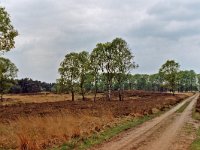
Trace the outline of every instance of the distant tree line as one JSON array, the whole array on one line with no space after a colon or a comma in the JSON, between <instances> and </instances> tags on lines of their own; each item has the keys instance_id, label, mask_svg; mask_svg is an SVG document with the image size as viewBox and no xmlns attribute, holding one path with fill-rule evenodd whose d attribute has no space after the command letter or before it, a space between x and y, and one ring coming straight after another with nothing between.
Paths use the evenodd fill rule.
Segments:
<instances>
[{"instance_id":1,"label":"distant tree line","mask_svg":"<svg viewBox=\"0 0 200 150\"><path fill-rule=\"evenodd\" d=\"M127 80L123 82L123 86L125 90L143 90L147 91L164 92L169 91L168 85L164 84L164 80L159 73L155 73L157 74L128 74L126 79ZM197 74L192 70L189 71L187 70L184 71L179 71L178 76L177 85L175 90L179 92L199 91L200 87L200 74ZM98 76L97 92L102 92L106 91L106 87L105 76L102 74ZM85 84L86 93L94 90L94 84L91 77L93 75L89 74L87 76L87 80ZM61 92L68 92L70 91L66 88L61 89L61 84L60 86L58 82L56 86L55 84L55 89L58 93ZM118 84L114 79L112 90L114 91L118 90Z\"/></svg>"},{"instance_id":2,"label":"distant tree line","mask_svg":"<svg viewBox=\"0 0 200 150\"><path fill-rule=\"evenodd\" d=\"M50 83L42 82L37 80L33 80L29 78L23 78L25 79L20 79L14 80L14 82L9 91L9 93L19 94L22 93L30 93L47 92L53 92L54 90L55 83L54 85L54 83Z\"/></svg>"},{"instance_id":3,"label":"distant tree line","mask_svg":"<svg viewBox=\"0 0 200 150\"><path fill-rule=\"evenodd\" d=\"M142 90L146 91L163 92L170 91L168 85L164 84L164 79L159 73L153 74L131 74L129 73L123 83L123 89L126 90ZM10 93L18 94L23 93L33 93L44 92L65 93L69 93L70 91L67 86L63 86L60 82L59 84L60 79L56 84L54 83L48 83L36 80L33 80L29 78L23 78L25 79L20 79L12 80L12 84L10 88L7 92ZM182 71L182 70L177 73L177 78L175 91L182 92L198 91L200 88L200 74L196 74L193 70L189 70ZM106 91L107 91L106 81L106 77L105 74L99 74L98 79L96 79L97 84L95 86L93 74L89 73L85 76L86 80L84 82L84 92L86 93L93 92L97 89L96 93L102 93ZM119 89L119 84L116 79L114 79L112 85L112 90L114 91L118 91ZM81 93L78 83L77 83L75 87L75 92ZM96 86L97 88L94 87Z\"/></svg>"},{"instance_id":4,"label":"distant tree line","mask_svg":"<svg viewBox=\"0 0 200 150\"><path fill-rule=\"evenodd\" d=\"M169 88L167 84L165 84L165 81L162 76L158 73L154 74L150 74L152 75L146 74L141 74L129 75L125 84L125 89L145 90L146 91L157 91L162 92L169 91L170 88ZM186 71L181 71L177 73L177 77L175 91L181 92L198 91L200 86L200 74L196 74L193 70L187 71L189 70L184 70Z\"/></svg>"}]
</instances>

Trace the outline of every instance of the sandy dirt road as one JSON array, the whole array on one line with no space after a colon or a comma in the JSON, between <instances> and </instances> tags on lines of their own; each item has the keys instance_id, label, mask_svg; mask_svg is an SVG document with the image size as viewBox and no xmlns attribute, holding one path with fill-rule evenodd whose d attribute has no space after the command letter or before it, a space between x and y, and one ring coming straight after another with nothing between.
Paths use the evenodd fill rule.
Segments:
<instances>
[{"instance_id":1,"label":"sandy dirt road","mask_svg":"<svg viewBox=\"0 0 200 150\"><path fill-rule=\"evenodd\" d=\"M131 129L123 133L122 133L113 139L95 148L95 149L104 150L173 150L178 149L178 148L173 147L173 143L179 138L179 133L183 127L191 118L192 110L199 96L199 94L195 94L195 95L185 100L165 113L160 116L148 121L134 129ZM190 102L189 104L183 112L179 114L175 113L180 107L186 103L186 102Z\"/></svg>"}]
</instances>

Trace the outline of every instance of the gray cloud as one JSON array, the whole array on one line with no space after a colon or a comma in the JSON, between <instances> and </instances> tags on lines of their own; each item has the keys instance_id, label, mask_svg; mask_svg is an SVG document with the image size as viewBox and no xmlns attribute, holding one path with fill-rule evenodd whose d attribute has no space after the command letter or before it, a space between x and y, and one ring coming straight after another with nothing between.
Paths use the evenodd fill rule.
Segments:
<instances>
[{"instance_id":1,"label":"gray cloud","mask_svg":"<svg viewBox=\"0 0 200 150\"><path fill-rule=\"evenodd\" d=\"M174 59L181 63L182 69L193 69L199 72L200 70L198 65L200 61L199 57L200 53L199 49L200 45L200 19L199 15L200 11L200 2L196 0L167 0L153 0L149 1L143 0L101 0L103 1L95 0L61 0L57 1L49 0L20 0L16 1L12 0L1 0L0 4L6 7L7 11L10 13L13 24L20 34L16 41L16 48L5 55L10 58L19 67L19 78L24 77L29 77L50 82L54 82L58 76L57 71L59 64L68 52L86 50L90 51L95 47L96 43L110 41L116 37L122 37L127 41L135 56L135 61L141 66L133 72L143 73L155 73L161 65L168 59Z\"/></svg>"}]
</instances>

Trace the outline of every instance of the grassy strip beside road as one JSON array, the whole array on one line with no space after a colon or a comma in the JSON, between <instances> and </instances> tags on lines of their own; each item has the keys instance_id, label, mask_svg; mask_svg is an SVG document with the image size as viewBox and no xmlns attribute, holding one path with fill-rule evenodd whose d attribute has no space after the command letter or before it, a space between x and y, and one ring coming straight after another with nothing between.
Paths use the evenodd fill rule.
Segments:
<instances>
[{"instance_id":1,"label":"grassy strip beside road","mask_svg":"<svg viewBox=\"0 0 200 150\"><path fill-rule=\"evenodd\" d=\"M191 143L191 148L189 149L194 150L200 150L200 127L197 131L197 139L196 137L195 141L193 141L192 145Z\"/></svg>"},{"instance_id":2,"label":"grassy strip beside road","mask_svg":"<svg viewBox=\"0 0 200 150\"><path fill-rule=\"evenodd\" d=\"M196 120L200 121L200 113L198 111L197 113L195 109L194 109L192 114L192 118Z\"/></svg>"},{"instance_id":3,"label":"grassy strip beside road","mask_svg":"<svg viewBox=\"0 0 200 150\"><path fill-rule=\"evenodd\" d=\"M196 135L197 137L196 138L191 145L190 149L193 150L200 150L200 128L198 128L197 132L196 130ZM200 121L200 113L195 110L197 109L194 109L192 114L192 118L196 120ZM199 98L198 101L200 100Z\"/></svg>"},{"instance_id":4,"label":"grassy strip beside road","mask_svg":"<svg viewBox=\"0 0 200 150\"><path fill-rule=\"evenodd\" d=\"M74 139L69 142L62 145L63 146L55 150L66 150L75 149L84 150L92 147L93 146L101 143L108 140L122 132L135 127L145 122L158 116L164 112L158 112L160 113L149 115L147 115L143 117L133 118L134 119L129 119L123 122L112 127L108 128L102 132L94 134L91 136L87 138L78 138Z\"/></svg>"},{"instance_id":5,"label":"grassy strip beside road","mask_svg":"<svg viewBox=\"0 0 200 150\"><path fill-rule=\"evenodd\" d=\"M200 150L200 128L198 128L197 132L196 130L196 135L197 137L196 138L191 145L190 149L193 150ZM200 121L200 113L198 112L196 112L195 108L192 115L193 119Z\"/></svg>"},{"instance_id":6,"label":"grassy strip beside road","mask_svg":"<svg viewBox=\"0 0 200 150\"><path fill-rule=\"evenodd\" d=\"M190 103L190 101L187 102L179 108L176 112L177 113L182 113Z\"/></svg>"}]
</instances>

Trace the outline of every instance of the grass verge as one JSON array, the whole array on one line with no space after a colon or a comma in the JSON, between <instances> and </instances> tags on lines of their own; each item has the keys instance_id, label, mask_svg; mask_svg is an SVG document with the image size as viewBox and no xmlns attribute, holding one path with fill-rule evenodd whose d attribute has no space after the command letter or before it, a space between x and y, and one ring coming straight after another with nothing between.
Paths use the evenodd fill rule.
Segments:
<instances>
[{"instance_id":1,"label":"grass verge","mask_svg":"<svg viewBox=\"0 0 200 150\"><path fill-rule=\"evenodd\" d=\"M193 142L191 145L190 149L193 150L200 150L200 127L197 131L197 137Z\"/></svg>"},{"instance_id":2,"label":"grass verge","mask_svg":"<svg viewBox=\"0 0 200 150\"><path fill-rule=\"evenodd\" d=\"M199 120L200 122L200 113L198 111L197 113L195 109L193 109L192 118L196 120Z\"/></svg>"},{"instance_id":3,"label":"grass verge","mask_svg":"<svg viewBox=\"0 0 200 150\"><path fill-rule=\"evenodd\" d=\"M198 136L196 138L192 143L190 147L190 150L200 150L200 128L198 128L196 132L196 136ZM196 120L200 121L200 113L196 111L196 110L194 107L192 114L192 118Z\"/></svg>"},{"instance_id":4,"label":"grass verge","mask_svg":"<svg viewBox=\"0 0 200 150\"><path fill-rule=\"evenodd\" d=\"M149 115L148 115L141 117L130 119L123 122L112 127L108 128L101 132L93 134L93 135L87 138L78 138L71 140L71 141L64 144L59 148L55 149L56 150L68 150L75 149L84 150L90 148L95 145L102 143L104 141L106 141L117 135L122 132L131 128L133 128L149 120L154 118L154 117L158 116L163 112L158 112L160 113Z\"/></svg>"},{"instance_id":5,"label":"grass verge","mask_svg":"<svg viewBox=\"0 0 200 150\"><path fill-rule=\"evenodd\" d=\"M185 110L188 105L189 105L190 101L188 102L187 102L179 108L176 112L177 113L181 113Z\"/></svg>"}]
</instances>

